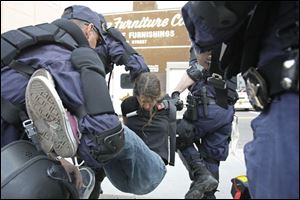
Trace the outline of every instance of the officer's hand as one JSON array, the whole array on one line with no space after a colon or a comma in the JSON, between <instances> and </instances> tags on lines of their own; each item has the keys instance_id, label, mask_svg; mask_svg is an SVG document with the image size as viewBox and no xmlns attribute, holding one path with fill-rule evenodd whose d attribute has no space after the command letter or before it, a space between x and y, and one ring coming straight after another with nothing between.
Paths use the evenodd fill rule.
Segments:
<instances>
[{"instance_id":1,"label":"officer's hand","mask_svg":"<svg viewBox=\"0 0 300 200\"><path fill-rule=\"evenodd\" d=\"M180 100L180 93L178 91L174 91L171 95L171 97L174 101L174 105L176 106L177 111L181 111L183 108L183 102L184 101Z\"/></svg>"},{"instance_id":2,"label":"officer's hand","mask_svg":"<svg viewBox=\"0 0 300 200\"><path fill-rule=\"evenodd\" d=\"M62 159L59 160L66 171L71 177L74 177L73 184L75 184L76 188L79 189L82 187L83 183L82 177L80 172L78 168L78 167L75 166L66 160L62 158Z\"/></svg>"}]
</instances>

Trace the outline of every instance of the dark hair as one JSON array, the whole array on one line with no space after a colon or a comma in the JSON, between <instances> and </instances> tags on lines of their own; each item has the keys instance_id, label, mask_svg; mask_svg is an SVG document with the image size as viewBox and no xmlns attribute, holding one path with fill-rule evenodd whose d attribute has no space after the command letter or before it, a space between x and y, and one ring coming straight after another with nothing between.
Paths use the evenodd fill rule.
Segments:
<instances>
[{"instance_id":1,"label":"dark hair","mask_svg":"<svg viewBox=\"0 0 300 200\"><path fill-rule=\"evenodd\" d=\"M161 94L160 81L155 74L154 74L150 72L146 72L139 75L136 80L134 88L134 95L136 96L140 96L142 95L146 97L153 98L159 98Z\"/></svg>"},{"instance_id":2,"label":"dark hair","mask_svg":"<svg viewBox=\"0 0 300 200\"><path fill-rule=\"evenodd\" d=\"M140 107L144 108L143 107L143 103L150 103L154 106L161 96L161 92L160 81L155 74L150 72L146 72L139 75L136 80L133 93L139 100ZM150 124L154 115L155 115L156 111L151 108L149 112L149 116L150 116L148 123L143 126L142 131L144 132L143 130L146 126Z\"/></svg>"}]
</instances>

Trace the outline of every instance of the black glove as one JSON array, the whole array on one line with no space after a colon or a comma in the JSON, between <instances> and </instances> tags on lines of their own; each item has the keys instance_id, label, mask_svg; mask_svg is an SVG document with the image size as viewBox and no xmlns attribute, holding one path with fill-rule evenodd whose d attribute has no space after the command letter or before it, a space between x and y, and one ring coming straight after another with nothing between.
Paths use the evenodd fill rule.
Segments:
<instances>
[{"instance_id":1,"label":"black glove","mask_svg":"<svg viewBox=\"0 0 300 200\"><path fill-rule=\"evenodd\" d=\"M176 135L177 133L176 142L176 148L182 151L188 147L193 145L196 132L196 130L193 124L190 122L184 119L177 119L176 124L177 124Z\"/></svg>"},{"instance_id":2,"label":"black glove","mask_svg":"<svg viewBox=\"0 0 300 200\"><path fill-rule=\"evenodd\" d=\"M138 110L139 106L139 104L137 98L135 96L131 96L122 101L121 106L122 115L125 116L129 113L134 111Z\"/></svg>"},{"instance_id":3,"label":"black glove","mask_svg":"<svg viewBox=\"0 0 300 200\"><path fill-rule=\"evenodd\" d=\"M174 91L171 95L171 97L173 100L174 104L176 107L177 111L181 111L183 108L183 102L184 101L180 100L180 93L178 91Z\"/></svg>"}]
</instances>

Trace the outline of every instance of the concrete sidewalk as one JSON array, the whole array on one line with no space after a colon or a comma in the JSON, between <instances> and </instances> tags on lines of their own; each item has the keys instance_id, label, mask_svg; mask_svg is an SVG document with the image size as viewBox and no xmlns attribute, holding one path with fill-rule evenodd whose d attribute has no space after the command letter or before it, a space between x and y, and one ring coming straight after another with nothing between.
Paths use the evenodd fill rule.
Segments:
<instances>
[{"instance_id":1,"label":"concrete sidewalk","mask_svg":"<svg viewBox=\"0 0 300 200\"><path fill-rule=\"evenodd\" d=\"M188 173L176 153L176 162L174 167L170 166L166 167L168 171L164 179L160 185L152 192L146 195L135 195L121 192L112 185L106 177L102 183L102 187L104 194L100 195L100 198L107 199L184 199L184 196L188 190L191 182L189 178ZM230 154L225 162L221 162L220 167L220 181L218 189L220 191L216 193L216 197L220 199L232 199L231 192L230 194L231 186L231 179L234 177L245 174L246 170L244 161L244 157L242 149L238 149L233 153L230 148Z\"/></svg>"}]
</instances>

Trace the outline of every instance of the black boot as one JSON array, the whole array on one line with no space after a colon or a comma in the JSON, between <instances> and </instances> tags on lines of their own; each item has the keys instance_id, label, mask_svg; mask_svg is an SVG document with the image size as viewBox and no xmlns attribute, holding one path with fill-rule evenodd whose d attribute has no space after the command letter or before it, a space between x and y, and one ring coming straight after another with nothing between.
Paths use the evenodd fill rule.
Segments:
<instances>
[{"instance_id":1,"label":"black boot","mask_svg":"<svg viewBox=\"0 0 300 200\"><path fill-rule=\"evenodd\" d=\"M218 190L212 190L214 191L205 192L203 198L201 199L216 199L215 192Z\"/></svg>"},{"instance_id":2,"label":"black boot","mask_svg":"<svg viewBox=\"0 0 300 200\"><path fill-rule=\"evenodd\" d=\"M185 199L200 199L204 197L204 192L209 192L215 190L218 186L218 182L214 177L208 170L205 165L203 161L199 159L200 160L195 161L195 160L191 163L189 164L193 177L193 181L191 185L189 190L185 196Z\"/></svg>"},{"instance_id":3,"label":"black boot","mask_svg":"<svg viewBox=\"0 0 300 200\"><path fill-rule=\"evenodd\" d=\"M215 190L207 192L204 193L204 197L201 199L216 199L215 192L217 191L215 188ZM212 174L217 181L219 181L219 171L218 171L214 173L212 173Z\"/></svg>"}]
</instances>

